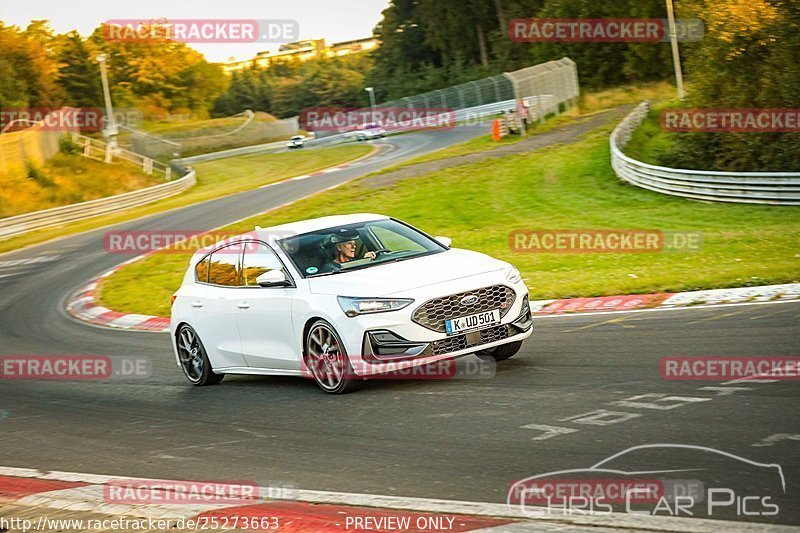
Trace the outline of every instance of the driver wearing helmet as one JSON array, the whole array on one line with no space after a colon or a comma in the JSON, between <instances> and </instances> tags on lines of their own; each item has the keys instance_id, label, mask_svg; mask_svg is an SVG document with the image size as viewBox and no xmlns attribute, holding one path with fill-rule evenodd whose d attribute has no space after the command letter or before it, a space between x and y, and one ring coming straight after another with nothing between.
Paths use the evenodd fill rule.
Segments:
<instances>
[{"instance_id":1,"label":"driver wearing helmet","mask_svg":"<svg viewBox=\"0 0 800 533\"><path fill-rule=\"evenodd\" d=\"M356 232L355 234L339 235L334 235L329 239L333 247L333 258L322 266L321 271L326 272L335 272L341 269L342 264L355 259L356 247L356 241L360 238ZM363 258L375 259L377 254L373 251L369 251L364 254Z\"/></svg>"}]
</instances>

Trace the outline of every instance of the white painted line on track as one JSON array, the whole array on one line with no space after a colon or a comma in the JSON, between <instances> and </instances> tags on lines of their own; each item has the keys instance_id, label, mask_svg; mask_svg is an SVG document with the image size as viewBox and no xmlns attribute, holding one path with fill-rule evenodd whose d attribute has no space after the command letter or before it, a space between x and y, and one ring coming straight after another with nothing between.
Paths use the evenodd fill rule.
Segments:
<instances>
[{"instance_id":1,"label":"white painted line on track","mask_svg":"<svg viewBox=\"0 0 800 533\"><path fill-rule=\"evenodd\" d=\"M42 256L38 256L30 258L25 258L14 260L8 260L0 261L0 269L17 268L28 266L34 264L50 262L58 259L61 255L46 255Z\"/></svg>"}]
</instances>

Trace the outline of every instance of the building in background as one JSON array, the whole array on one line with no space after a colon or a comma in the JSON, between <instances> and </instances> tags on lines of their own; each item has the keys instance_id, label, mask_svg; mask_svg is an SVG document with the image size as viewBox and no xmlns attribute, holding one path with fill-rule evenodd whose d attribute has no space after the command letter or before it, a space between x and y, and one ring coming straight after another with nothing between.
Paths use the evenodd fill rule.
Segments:
<instances>
[{"instance_id":1,"label":"building in background","mask_svg":"<svg viewBox=\"0 0 800 533\"><path fill-rule=\"evenodd\" d=\"M378 47L378 41L373 37L344 41L327 45L325 39L309 39L281 45L278 51L274 52L267 51L258 53L254 58L242 61L231 61L222 64L223 71L228 75L247 69L254 65L258 68L267 68L276 62L295 60L300 61L306 61L310 59L321 58L339 57L351 54L370 51Z\"/></svg>"}]
</instances>

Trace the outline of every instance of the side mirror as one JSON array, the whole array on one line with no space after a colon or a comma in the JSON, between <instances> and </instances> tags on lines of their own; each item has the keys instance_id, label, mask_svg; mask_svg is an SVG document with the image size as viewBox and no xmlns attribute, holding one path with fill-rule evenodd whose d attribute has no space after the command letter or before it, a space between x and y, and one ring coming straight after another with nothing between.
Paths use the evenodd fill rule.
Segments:
<instances>
[{"instance_id":1,"label":"side mirror","mask_svg":"<svg viewBox=\"0 0 800 533\"><path fill-rule=\"evenodd\" d=\"M282 270L276 269L265 272L256 278L257 284L262 287L287 286L291 284Z\"/></svg>"},{"instance_id":2,"label":"side mirror","mask_svg":"<svg viewBox=\"0 0 800 533\"><path fill-rule=\"evenodd\" d=\"M434 239L444 246L448 248L450 247L452 243L452 239L448 237L442 236L435 236Z\"/></svg>"}]
</instances>

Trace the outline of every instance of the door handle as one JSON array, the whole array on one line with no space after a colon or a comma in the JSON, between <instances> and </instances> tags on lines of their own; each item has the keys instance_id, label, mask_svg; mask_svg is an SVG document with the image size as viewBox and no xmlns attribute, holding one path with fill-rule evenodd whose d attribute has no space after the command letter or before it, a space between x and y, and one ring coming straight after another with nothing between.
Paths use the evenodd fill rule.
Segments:
<instances>
[{"instance_id":1,"label":"door handle","mask_svg":"<svg viewBox=\"0 0 800 533\"><path fill-rule=\"evenodd\" d=\"M237 305L238 308L241 309L247 309L251 306L250 305L248 302L244 301L240 301Z\"/></svg>"},{"instance_id":2,"label":"door handle","mask_svg":"<svg viewBox=\"0 0 800 533\"><path fill-rule=\"evenodd\" d=\"M197 308L203 307L204 303L201 301L198 300L196 301L191 302L190 306Z\"/></svg>"}]
</instances>

